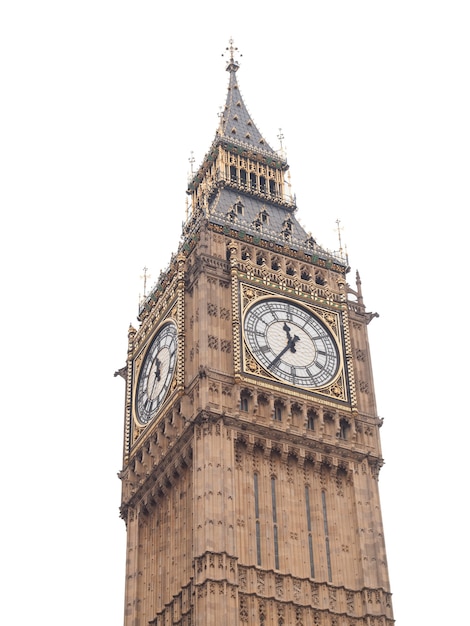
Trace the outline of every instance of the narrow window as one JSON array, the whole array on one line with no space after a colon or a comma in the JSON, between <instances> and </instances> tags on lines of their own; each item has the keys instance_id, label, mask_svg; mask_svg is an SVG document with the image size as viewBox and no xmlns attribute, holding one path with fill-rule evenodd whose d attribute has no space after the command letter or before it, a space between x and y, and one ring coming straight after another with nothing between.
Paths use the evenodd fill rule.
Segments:
<instances>
[{"instance_id":1,"label":"narrow window","mask_svg":"<svg viewBox=\"0 0 470 626\"><path fill-rule=\"evenodd\" d=\"M315 577L314 563L313 546L312 530L310 508L310 500L309 487L307 484L305 488L306 512L307 518L308 542L309 546L310 573L311 578Z\"/></svg>"},{"instance_id":2,"label":"narrow window","mask_svg":"<svg viewBox=\"0 0 470 626\"><path fill-rule=\"evenodd\" d=\"M230 177L232 182L237 182L237 171L236 167L232 166L230 168Z\"/></svg>"},{"instance_id":3,"label":"narrow window","mask_svg":"<svg viewBox=\"0 0 470 626\"><path fill-rule=\"evenodd\" d=\"M348 438L349 424L347 420L343 418L340 421L339 439L347 440Z\"/></svg>"},{"instance_id":4,"label":"narrow window","mask_svg":"<svg viewBox=\"0 0 470 626\"><path fill-rule=\"evenodd\" d=\"M307 429L310 430L314 430L315 428L315 415L313 411L309 411L307 417Z\"/></svg>"},{"instance_id":5,"label":"narrow window","mask_svg":"<svg viewBox=\"0 0 470 626\"><path fill-rule=\"evenodd\" d=\"M240 398L240 407L241 411L243 411L247 412L248 410L248 395L245 393L243 393Z\"/></svg>"},{"instance_id":6,"label":"narrow window","mask_svg":"<svg viewBox=\"0 0 470 626\"><path fill-rule=\"evenodd\" d=\"M257 188L257 178L255 173L251 172L250 175L250 186L252 190L256 190Z\"/></svg>"},{"instance_id":7,"label":"narrow window","mask_svg":"<svg viewBox=\"0 0 470 626\"><path fill-rule=\"evenodd\" d=\"M273 529L274 549L275 569L279 569L279 555L278 532L277 517L276 494L276 480L273 476L271 479L272 505L273 521Z\"/></svg>"},{"instance_id":8,"label":"narrow window","mask_svg":"<svg viewBox=\"0 0 470 626\"><path fill-rule=\"evenodd\" d=\"M260 176L260 191L264 193L265 191L266 193L266 179L264 176Z\"/></svg>"},{"instance_id":9,"label":"narrow window","mask_svg":"<svg viewBox=\"0 0 470 626\"><path fill-rule=\"evenodd\" d=\"M282 421L282 406L280 402L276 401L275 405L274 406L274 420L277 421Z\"/></svg>"},{"instance_id":10,"label":"narrow window","mask_svg":"<svg viewBox=\"0 0 470 626\"><path fill-rule=\"evenodd\" d=\"M256 545L257 561L257 565L260 566L261 564L261 549L260 532L259 509L259 504L258 481L258 475L256 472L254 475L254 485L255 507L255 514L256 536Z\"/></svg>"},{"instance_id":11,"label":"narrow window","mask_svg":"<svg viewBox=\"0 0 470 626\"><path fill-rule=\"evenodd\" d=\"M326 502L326 495L324 491L322 491L322 499L323 519L324 525L325 543L327 563L328 573L328 578L329 582L332 582L331 559L330 552L330 547L328 527L327 511Z\"/></svg>"}]
</instances>

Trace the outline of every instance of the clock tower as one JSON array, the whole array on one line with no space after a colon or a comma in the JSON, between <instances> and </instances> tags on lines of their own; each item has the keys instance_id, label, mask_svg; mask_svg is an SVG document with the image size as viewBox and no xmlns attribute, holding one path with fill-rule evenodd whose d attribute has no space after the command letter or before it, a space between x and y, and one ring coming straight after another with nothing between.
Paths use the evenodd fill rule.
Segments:
<instances>
[{"instance_id":1,"label":"clock tower","mask_svg":"<svg viewBox=\"0 0 470 626\"><path fill-rule=\"evenodd\" d=\"M140 305L138 329L129 327L126 382L121 514L128 528L124 626L392 626L393 618L378 487L382 457L367 330L373 314L366 312L358 274L352 288L347 281L348 267L345 257L324 250L296 219L296 205L286 181L287 161L265 141L246 109L238 84L238 64L230 47L228 98L213 142L188 187L190 210L178 249L155 287Z\"/></svg>"}]
</instances>

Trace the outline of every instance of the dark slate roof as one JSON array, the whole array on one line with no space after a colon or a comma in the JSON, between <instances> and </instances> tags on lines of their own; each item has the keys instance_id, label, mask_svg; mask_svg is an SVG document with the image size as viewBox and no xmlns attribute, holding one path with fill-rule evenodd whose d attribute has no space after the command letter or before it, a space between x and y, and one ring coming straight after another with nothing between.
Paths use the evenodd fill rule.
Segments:
<instances>
[{"instance_id":1,"label":"dark slate roof","mask_svg":"<svg viewBox=\"0 0 470 626\"><path fill-rule=\"evenodd\" d=\"M292 212L287 211L280 206L232 189L222 188L211 201L209 207L209 218L211 222L223 225L229 225L232 229L262 236L266 239L282 243L290 242L291 247L299 249L306 248L311 235L305 231ZM242 205L241 211L237 210L237 203Z\"/></svg>"},{"instance_id":2,"label":"dark slate roof","mask_svg":"<svg viewBox=\"0 0 470 626\"><path fill-rule=\"evenodd\" d=\"M232 58L226 68L230 75L226 101L216 139L222 137L232 143L236 143L243 147L248 147L264 154L270 154L279 161L279 156L277 152L273 150L265 140L251 118L241 95L236 74L239 66Z\"/></svg>"}]
</instances>

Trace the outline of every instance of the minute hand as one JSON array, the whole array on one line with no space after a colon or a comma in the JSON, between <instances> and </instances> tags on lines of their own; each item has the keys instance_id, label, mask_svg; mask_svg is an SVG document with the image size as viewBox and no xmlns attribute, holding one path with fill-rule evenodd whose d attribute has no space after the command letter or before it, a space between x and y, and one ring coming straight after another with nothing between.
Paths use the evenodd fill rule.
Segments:
<instances>
[{"instance_id":1,"label":"minute hand","mask_svg":"<svg viewBox=\"0 0 470 626\"><path fill-rule=\"evenodd\" d=\"M300 339L297 335L293 335L295 336L289 339L286 346L285 347L275 358L269 365L268 368L269 369L273 367L289 349L293 352L295 352L295 343Z\"/></svg>"}]
</instances>

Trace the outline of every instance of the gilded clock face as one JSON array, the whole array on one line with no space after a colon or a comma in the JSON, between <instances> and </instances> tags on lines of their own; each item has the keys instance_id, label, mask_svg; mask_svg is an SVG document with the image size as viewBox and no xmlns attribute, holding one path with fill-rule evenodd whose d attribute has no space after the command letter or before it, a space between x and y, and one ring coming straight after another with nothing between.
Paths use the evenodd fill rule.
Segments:
<instances>
[{"instance_id":1,"label":"gilded clock face","mask_svg":"<svg viewBox=\"0 0 470 626\"><path fill-rule=\"evenodd\" d=\"M306 309L292 302L278 299L265 299L251 306L245 316L244 327L246 341L255 359L268 371L278 378L290 384L308 388L318 388L326 385L334 379L338 371L340 359L337 344L330 332L320 320Z\"/></svg>"},{"instance_id":2,"label":"gilded clock face","mask_svg":"<svg viewBox=\"0 0 470 626\"><path fill-rule=\"evenodd\" d=\"M138 421L142 424L146 424L154 418L165 398L168 392L175 370L177 351L177 330L174 323L168 322L156 334L144 358L138 380L135 409Z\"/></svg>"}]
</instances>

